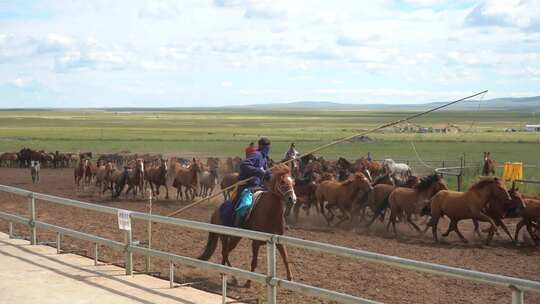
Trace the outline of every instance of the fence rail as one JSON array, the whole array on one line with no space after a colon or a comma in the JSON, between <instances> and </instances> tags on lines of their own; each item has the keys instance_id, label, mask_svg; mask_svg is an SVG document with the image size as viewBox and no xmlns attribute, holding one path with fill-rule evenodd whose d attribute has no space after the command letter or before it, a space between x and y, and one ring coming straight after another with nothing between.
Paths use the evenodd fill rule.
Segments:
<instances>
[{"instance_id":1,"label":"fence rail","mask_svg":"<svg viewBox=\"0 0 540 304\"><path fill-rule=\"evenodd\" d=\"M237 276L254 281L267 286L268 303L276 303L277 287L283 288L308 295L320 297L344 303L379 303L375 301L305 284L285 280L276 276L276 245L280 244L292 247L300 248L376 263L450 277L510 288L512 295L512 303L523 303L523 291L540 292L540 282L481 272L380 254L376 253L290 237L221 226L199 222L156 215L133 211L129 211L130 219L138 219L168 224L201 231L212 232L262 241L267 243L268 270L266 274L258 273L213 263L158 250L139 246L132 242L131 230L125 233L125 242L120 242L39 221L36 218L35 199L43 200L54 203L110 214L116 214L123 210L29 191L9 186L0 185L0 191L26 196L29 200L30 217L28 218L0 211L0 218L9 222L10 226L10 237L13 232L13 222L30 226L32 244L36 244L36 228L57 232L57 249L59 253L61 236L65 235L113 248L125 252L126 274L131 276L133 266L132 257L133 253L168 260L170 264L170 271L171 287L173 282L174 263L196 267L221 273L223 277L222 282L222 301L226 304L227 275ZM95 245L95 258L97 262L97 246Z\"/></svg>"}]
</instances>

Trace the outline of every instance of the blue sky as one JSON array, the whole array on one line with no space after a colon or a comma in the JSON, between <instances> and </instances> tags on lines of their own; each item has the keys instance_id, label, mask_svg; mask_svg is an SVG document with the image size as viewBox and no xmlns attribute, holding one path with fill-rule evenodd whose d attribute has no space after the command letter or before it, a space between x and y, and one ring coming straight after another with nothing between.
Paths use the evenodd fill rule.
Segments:
<instances>
[{"instance_id":1,"label":"blue sky","mask_svg":"<svg viewBox=\"0 0 540 304\"><path fill-rule=\"evenodd\" d=\"M492 1L389 0L373 1L343 0L239 0L103 1L99 0L11 1L0 0L0 108L21 107L181 106L217 106L306 100L357 103L413 103L448 100L486 89L491 90L485 98L540 95L540 0L508 0Z\"/></svg>"}]
</instances>

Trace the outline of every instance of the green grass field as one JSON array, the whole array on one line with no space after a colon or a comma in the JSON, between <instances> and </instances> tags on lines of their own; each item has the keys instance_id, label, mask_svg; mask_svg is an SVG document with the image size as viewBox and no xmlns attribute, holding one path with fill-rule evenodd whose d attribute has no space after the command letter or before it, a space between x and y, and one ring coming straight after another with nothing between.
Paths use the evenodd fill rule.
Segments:
<instances>
[{"instance_id":1,"label":"green grass field","mask_svg":"<svg viewBox=\"0 0 540 304\"><path fill-rule=\"evenodd\" d=\"M220 112L214 111L200 112L132 113L88 112L52 112L0 112L0 151L16 150L27 146L37 149L74 151L89 150L100 152L136 151L141 152L187 153L191 152L223 156L241 155L243 146L248 142L262 135L270 136L274 143L273 156L277 157L284 152L289 142L294 141L303 152L314 147L411 114L410 112L329 111L246 112ZM368 150L380 157L410 158L415 156L411 143L412 141L423 159L455 159L463 153L476 155L488 149L497 157L512 160L532 160L537 158L536 148L540 146L540 134L520 132L514 133L503 132L503 128L520 128L529 117L527 113L484 112L480 113L458 112L439 112L413 121L423 126L438 124L453 123L462 128L465 132L445 134L428 134L381 132L368 135L375 141L368 143L345 143L321 152L324 156L334 158L339 155L352 158L364 155Z\"/></svg>"},{"instance_id":2,"label":"green grass field","mask_svg":"<svg viewBox=\"0 0 540 304\"><path fill-rule=\"evenodd\" d=\"M120 112L86 111L0 112L0 151L14 151L24 147L46 150L112 152L128 151L133 152L155 152L178 155L219 156L241 156L245 145L263 135L270 137L273 141L272 158L280 159L291 142L295 142L299 151L304 152L326 143L412 114L412 112L334 111L330 110L320 111L269 111L265 112L247 111L186 111L175 112ZM523 161L529 164L539 163L540 133L519 132L513 133L503 132L504 128L521 128L524 123L540 123L540 121L531 121L530 113L493 111L489 112L459 112L445 111L430 114L412 122L426 127L452 123L463 129L460 133L439 134L397 133L391 130L370 134L371 142L350 142L337 145L318 153L328 158L346 157L352 159L364 156L369 150L379 159L390 157L396 159L407 159L416 167L424 167L420 159L433 167L442 167L442 160L448 160L445 165L458 165L460 157L464 155L468 162L480 162L483 151L491 151L494 158L501 163L505 161ZM540 177L533 169L526 171L530 177Z\"/></svg>"}]
</instances>

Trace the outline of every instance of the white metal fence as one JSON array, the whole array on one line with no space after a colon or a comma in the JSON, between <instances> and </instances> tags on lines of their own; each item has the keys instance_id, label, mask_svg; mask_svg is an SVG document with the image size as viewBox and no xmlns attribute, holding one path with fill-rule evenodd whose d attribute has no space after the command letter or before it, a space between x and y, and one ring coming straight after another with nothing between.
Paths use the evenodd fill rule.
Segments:
<instances>
[{"instance_id":1,"label":"white metal fence","mask_svg":"<svg viewBox=\"0 0 540 304\"><path fill-rule=\"evenodd\" d=\"M0 191L16 194L28 197L29 218L24 217L0 211L0 218L9 222L9 234L13 236L13 223L28 225L30 229L30 241L33 245L37 244L37 236L36 229L43 229L57 233L56 247L59 253L61 240L64 235L94 243L94 258L97 263L98 251L98 244L125 252L125 261L126 275L133 275L133 253L161 258L170 261L170 275L172 287L174 264L182 264L222 273L222 302L226 303L227 275L237 276L267 285L268 303L276 303L277 287L299 292L306 295L314 296L345 303L380 303L375 301L283 279L276 276L276 244L305 249L381 264L451 277L493 285L506 287L511 290L512 304L523 303L523 291L540 292L540 282L480 272L386 255L290 237L240 229L181 219L166 217L133 211L129 211L130 219L137 219L178 226L191 229L228 235L267 242L267 275L227 266L140 246L132 242L132 236L131 231L124 231L124 243L46 223L36 219L35 199L53 203L116 215L120 209L77 201L45 194L37 193L5 185L0 185Z\"/></svg>"}]
</instances>

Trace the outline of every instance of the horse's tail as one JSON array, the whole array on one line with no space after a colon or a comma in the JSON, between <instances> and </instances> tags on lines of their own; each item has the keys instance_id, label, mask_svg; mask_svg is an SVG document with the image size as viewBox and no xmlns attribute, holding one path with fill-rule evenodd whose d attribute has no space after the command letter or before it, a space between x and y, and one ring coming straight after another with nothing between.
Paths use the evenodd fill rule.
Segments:
<instances>
[{"instance_id":1,"label":"horse's tail","mask_svg":"<svg viewBox=\"0 0 540 304\"><path fill-rule=\"evenodd\" d=\"M200 260L205 260L205 261L209 260L215 251L217 247L218 239L219 235L213 232L209 232L207 243L203 252L198 258Z\"/></svg>"}]
</instances>

